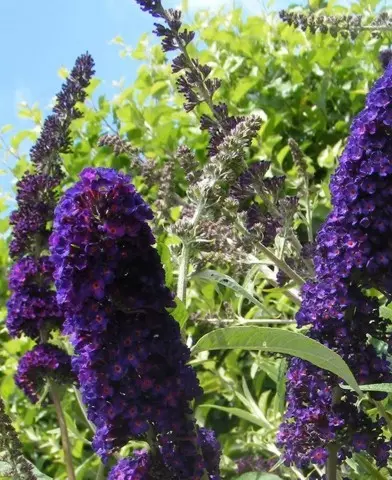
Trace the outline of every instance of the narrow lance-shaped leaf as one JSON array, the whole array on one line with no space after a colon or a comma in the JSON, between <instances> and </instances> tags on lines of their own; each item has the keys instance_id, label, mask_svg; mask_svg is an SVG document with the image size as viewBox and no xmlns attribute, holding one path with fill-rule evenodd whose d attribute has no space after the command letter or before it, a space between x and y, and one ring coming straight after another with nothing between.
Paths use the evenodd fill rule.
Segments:
<instances>
[{"instance_id":1,"label":"narrow lance-shaped leaf","mask_svg":"<svg viewBox=\"0 0 392 480\"><path fill-rule=\"evenodd\" d=\"M243 409L238 408L234 407L227 407L218 405L210 404L202 404L199 408L210 408L222 411L232 415L234 415L242 419L259 426L259 427L263 427L268 429L272 428L268 421L264 420L249 412Z\"/></svg>"},{"instance_id":2,"label":"narrow lance-shaped leaf","mask_svg":"<svg viewBox=\"0 0 392 480\"><path fill-rule=\"evenodd\" d=\"M258 307L264 312L270 316L272 315L268 308L234 280L234 279L229 276L213 270L206 270L201 272L194 275L193 278L198 278L209 281L215 281L224 286L231 289L241 296L245 298L252 303Z\"/></svg>"},{"instance_id":3,"label":"narrow lance-shaped leaf","mask_svg":"<svg viewBox=\"0 0 392 480\"><path fill-rule=\"evenodd\" d=\"M320 368L327 370L335 374L341 378L360 395L362 395L360 388L346 362L336 353L316 341L301 334L278 328L243 326L237 327L228 327L215 330L207 334L199 340L193 349L193 354L207 350L221 350L234 349L255 350L285 354L300 358L314 364Z\"/></svg>"},{"instance_id":4,"label":"narrow lance-shaped leaf","mask_svg":"<svg viewBox=\"0 0 392 480\"><path fill-rule=\"evenodd\" d=\"M372 391L377 392L379 392L392 393L392 383L379 383L381 384L376 384L360 385L359 387L362 392ZM341 389L342 388L347 390L352 388L346 385L341 385Z\"/></svg>"}]
</instances>

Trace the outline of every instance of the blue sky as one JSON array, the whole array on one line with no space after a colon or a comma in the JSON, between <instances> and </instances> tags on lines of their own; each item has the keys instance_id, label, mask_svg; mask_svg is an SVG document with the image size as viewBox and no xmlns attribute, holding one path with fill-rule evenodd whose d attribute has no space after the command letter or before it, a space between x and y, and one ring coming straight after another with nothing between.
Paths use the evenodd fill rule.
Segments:
<instances>
[{"instance_id":1,"label":"blue sky","mask_svg":"<svg viewBox=\"0 0 392 480\"><path fill-rule=\"evenodd\" d=\"M29 128L31 124L17 118L17 103L24 100L31 104L38 101L45 114L49 112L48 106L61 85L61 81L57 73L61 66L71 68L76 57L87 50L92 54L96 62L96 75L104 81L103 89L110 93L112 81L125 77L126 81L133 81L138 64L129 59L124 60L118 56L118 47L110 44L110 40L120 34L128 45L134 46L142 33L152 31L152 19L148 14L141 12L134 0L68 0L64 2L57 0L0 0L0 13L1 23L0 36L2 73L0 77L0 127L5 124L15 125L15 130ZM268 0L188 0L190 11L199 7L219 8L219 4L243 6L247 13L256 14L267 7ZM0 188L9 192L10 176L0 178ZM273 8L281 8L288 5L289 0L277 0ZM169 7L177 7L181 0L166 0L165 5Z\"/></svg>"}]
</instances>

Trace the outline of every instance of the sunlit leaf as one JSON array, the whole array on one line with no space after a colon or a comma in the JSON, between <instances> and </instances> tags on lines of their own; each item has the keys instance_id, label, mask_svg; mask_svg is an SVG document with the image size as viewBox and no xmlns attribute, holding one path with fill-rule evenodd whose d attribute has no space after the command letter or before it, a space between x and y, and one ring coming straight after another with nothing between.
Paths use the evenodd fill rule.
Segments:
<instances>
[{"instance_id":1,"label":"sunlit leaf","mask_svg":"<svg viewBox=\"0 0 392 480\"><path fill-rule=\"evenodd\" d=\"M309 338L304 335L279 328L243 326L238 327L230 327L217 329L207 334L199 340L193 349L193 354L207 350L225 350L232 349L257 350L266 352L281 353L301 358L323 369L330 371L346 381L346 383L361 395L361 390L348 366L345 362L338 354L312 339Z\"/></svg>"}]
</instances>

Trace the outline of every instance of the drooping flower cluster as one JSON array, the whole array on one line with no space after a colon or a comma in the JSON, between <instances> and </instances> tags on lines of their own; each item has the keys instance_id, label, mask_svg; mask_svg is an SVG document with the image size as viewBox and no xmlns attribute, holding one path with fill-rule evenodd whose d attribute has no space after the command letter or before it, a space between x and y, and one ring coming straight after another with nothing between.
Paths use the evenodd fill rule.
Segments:
<instances>
[{"instance_id":1,"label":"drooping flower cluster","mask_svg":"<svg viewBox=\"0 0 392 480\"><path fill-rule=\"evenodd\" d=\"M182 344L179 326L165 309L174 305L172 295L164 284L164 273L158 253L153 247L155 240L146 221L152 218L151 210L137 193L129 177L107 168L87 168L81 173L79 182L65 193L55 212L54 232L50 240L58 301L66 313L65 332L70 334L77 356L72 360L80 382L83 401L87 404L89 419L98 427L92 446L103 459L133 438L143 438L158 446L158 452L170 474L167 478L182 480L201 478L205 463L200 453L189 402L201 393L195 373L187 364L190 350ZM120 468L139 469L139 461L121 464ZM210 478L217 478L215 468Z\"/></svg>"},{"instance_id":2,"label":"drooping flower cluster","mask_svg":"<svg viewBox=\"0 0 392 480\"><path fill-rule=\"evenodd\" d=\"M377 298L364 295L364 290L373 287L389 296L392 292L392 247L390 237L392 226L392 210L390 204L392 194L392 62L383 75L375 84L367 98L365 109L354 119L349 140L330 185L333 209L318 234L315 258L316 281L304 284L302 306L296 317L299 326L310 325L310 336L338 352L348 363L360 383L383 383L392 381L389 363L385 357L378 354L369 341L369 335L390 344L386 322L379 317ZM336 442L340 446L339 459L342 460L353 451L367 451L374 456L379 465L385 465L392 445L384 439L382 430L383 420L373 421L354 405L355 394L340 391L337 378L295 358L291 363L288 375L288 410L278 438L285 451L286 460L302 466L312 462L322 464L326 462L328 442ZM372 393L373 399L382 399L386 394Z\"/></svg>"},{"instance_id":3,"label":"drooping flower cluster","mask_svg":"<svg viewBox=\"0 0 392 480\"><path fill-rule=\"evenodd\" d=\"M29 351L20 359L17 372L15 377L15 381L19 388L21 388L32 403L36 403L39 399L39 390L44 384L45 380L50 379L60 384L68 384L74 381L75 377L71 369L71 358L65 351L51 344L39 344Z\"/></svg>"},{"instance_id":4,"label":"drooping flower cluster","mask_svg":"<svg viewBox=\"0 0 392 480\"><path fill-rule=\"evenodd\" d=\"M26 335L34 339L46 339L52 329L60 328L65 318L57 303L53 285L53 267L50 259L46 256L54 211L57 199L56 189L59 185L62 177L60 154L68 151L70 145L69 128L71 121L81 115L75 105L86 97L84 89L88 84L93 74L93 59L88 53L80 56L57 97L53 113L45 121L39 138L31 150L30 154L34 169L33 173L26 173L17 184L17 210L11 214L10 223L13 228L10 246L10 255L15 261L9 275L9 285L11 292L11 297L7 304L8 314L6 322L9 331L12 336ZM38 387L33 385L33 380L39 383L41 378L33 373L39 367L41 372L49 371L57 365L54 359L42 358L44 365L35 364L37 352L42 352L39 348L27 354L22 360L16 382L25 389L32 400L36 398ZM63 378L63 367L67 355L63 352L64 359L58 356L59 377ZM45 347L50 350L50 346Z\"/></svg>"}]
</instances>

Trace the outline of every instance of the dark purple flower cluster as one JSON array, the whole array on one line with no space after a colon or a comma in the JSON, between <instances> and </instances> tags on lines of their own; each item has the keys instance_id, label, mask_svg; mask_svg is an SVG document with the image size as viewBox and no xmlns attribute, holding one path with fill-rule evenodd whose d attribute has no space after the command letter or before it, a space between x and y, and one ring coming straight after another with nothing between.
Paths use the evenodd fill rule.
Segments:
<instances>
[{"instance_id":1,"label":"dark purple flower cluster","mask_svg":"<svg viewBox=\"0 0 392 480\"><path fill-rule=\"evenodd\" d=\"M374 457L380 466L385 465L389 457L391 443L386 440L382 432L384 424L384 418L374 421L355 405L356 397L353 393L345 393L339 398L341 394L337 388L337 380L331 375L327 374L316 367L300 359L294 359L291 363L287 376L288 384L286 422L282 424L278 436L278 441L285 449L285 459L287 463L293 463L300 467L305 467L311 463L324 465L328 457L328 444L335 441L339 446L338 459L342 461L354 452L365 451ZM358 355L362 362L359 368L365 375L373 365L365 361L374 362L374 355L369 349L366 356Z\"/></svg>"},{"instance_id":2,"label":"dark purple flower cluster","mask_svg":"<svg viewBox=\"0 0 392 480\"><path fill-rule=\"evenodd\" d=\"M161 13L163 9L162 5L160 0L136 0L136 2L140 7L142 11L145 11L156 17L161 16Z\"/></svg>"},{"instance_id":3,"label":"dark purple flower cluster","mask_svg":"<svg viewBox=\"0 0 392 480\"><path fill-rule=\"evenodd\" d=\"M220 444L215 435L215 431L205 428L198 428L198 442L205 464L206 470L208 471L210 480L220 480L219 465L220 464L221 448Z\"/></svg>"},{"instance_id":4,"label":"dark purple flower cluster","mask_svg":"<svg viewBox=\"0 0 392 480\"><path fill-rule=\"evenodd\" d=\"M72 371L71 366L71 358L65 351L51 344L44 343L36 346L25 354L20 360L15 378L16 383L26 395L32 403L36 403L39 399L39 391L44 385L46 380L50 379L61 384L67 384L75 381L75 376Z\"/></svg>"},{"instance_id":5,"label":"dark purple flower cluster","mask_svg":"<svg viewBox=\"0 0 392 480\"><path fill-rule=\"evenodd\" d=\"M58 301L66 313L65 331L70 334L77 355L72 363L78 374L83 399L87 406L89 418L97 427L93 447L102 458L124 445L132 438L147 438L157 444L163 460L174 479L200 479L205 464L199 452L194 421L188 403L201 393L195 373L187 364L190 350L182 344L179 326L165 309L173 306L172 295L164 284L164 272L158 253L153 247L155 240L146 220L152 218L151 210L137 193L129 177L105 168L87 168L80 175L81 180L65 193L55 212L54 232L50 240Z\"/></svg>"},{"instance_id":6,"label":"dark purple flower cluster","mask_svg":"<svg viewBox=\"0 0 392 480\"><path fill-rule=\"evenodd\" d=\"M9 285L11 292L11 296L7 304L8 310L8 314L6 322L8 330L12 336L19 336L23 334L35 339L39 337L41 331L47 331L48 329L61 327L63 320L63 314L57 303L55 292L51 289L53 278L53 265L48 257L43 257L36 259L30 256L26 256L14 264L10 271L9 278Z\"/></svg>"},{"instance_id":7,"label":"dark purple flower cluster","mask_svg":"<svg viewBox=\"0 0 392 480\"><path fill-rule=\"evenodd\" d=\"M316 281L306 283L302 290L303 302L296 318L299 326L310 325L310 336L336 351L346 360L360 383L378 383L391 382L390 365L385 356L379 355L369 341L369 335L390 344L386 322L378 316L379 305L376 298L366 296L363 290L374 287L390 296L392 292L392 246L390 236L392 229L392 145L390 138L392 123L392 64L390 64L381 79L377 81L367 98L366 107L354 120L348 142L330 186L333 209L318 234L315 257ZM296 359L291 362L288 378L288 410L278 438L285 451L286 460L302 466L311 462L325 464L328 442L335 441L341 446L338 457L342 460L353 451L365 450L372 454L379 465L385 465L392 445L383 436L383 422L370 420L354 404L355 394L340 391L337 378L312 366L301 360ZM372 397L377 400L384 398L385 394L373 393Z\"/></svg>"},{"instance_id":8,"label":"dark purple flower cluster","mask_svg":"<svg viewBox=\"0 0 392 480\"><path fill-rule=\"evenodd\" d=\"M76 106L78 102L82 102L86 99L86 94L85 90L94 74L94 61L90 54L86 53L77 58L74 66L62 87L61 91L57 94L53 114L47 117L44 123L40 137L30 151L30 155L32 162L39 173L43 172L55 178L61 176L61 160L59 155L68 151L70 146L69 127L72 121L77 118L80 118L81 114Z\"/></svg>"},{"instance_id":9,"label":"dark purple flower cluster","mask_svg":"<svg viewBox=\"0 0 392 480\"><path fill-rule=\"evenodd\" d=\"M266 161L260 161L251 164L245 172L240 175L230 192L231 196L239 202L239 211L246 211L246 227L249 232L254 232L258 231L262 237L262 241L265 246L269 246L274 243L276 235L286 222L290 223L293 216L297 208L298 200L296 197L279 198L284 186L285 176L264 177L270 166L270 162ZM263 205L255 201L256 196L262 197Z\"/></svg>"},{"instance_id":10,"label":"dark purple flower cluster","mask_svg":"<svg viewBox=\"0 0 392 480\"><path fill-rule=\"evenodd\" d=\"M148 452L142 451L135 453L133 458L127 458L120 460L116 466L109 472L108 480L157 480L157 477L150 475L152 464L151 457ZM159 478L163 480L163 476Z\"/></svg>"},{"instance_id":11,"label":"dark purple flower cluster","mask_svg":"<svg viewBox=\"0 0 392 480\"><path fill-rule=\"evenodd\" d=\"M391 61L392 59L392 49L387 48L380 51L379 58L380 61L384 69L386 69Z\"/></svg>"},{"instance_id":12,"label":"dark purple flower cluster","mask_svg":"<svg viewBox=\"0 0 392 480\"><path fill-rule=\"evenodd\" d=\"M18 210L13 211L10 217L10 224L13 228L13 237L10 244L9 250L12 258L19 258L26 254L34 252L41 249L42 245L46 245L49 237L48 223L53 217L53 213L56 201L54 189L58 184L58 180L45 174L25 174L17 184L17 192L16 199L18 206Z\"/></svg>"}]
</instances>

